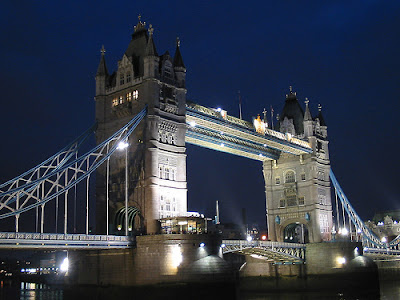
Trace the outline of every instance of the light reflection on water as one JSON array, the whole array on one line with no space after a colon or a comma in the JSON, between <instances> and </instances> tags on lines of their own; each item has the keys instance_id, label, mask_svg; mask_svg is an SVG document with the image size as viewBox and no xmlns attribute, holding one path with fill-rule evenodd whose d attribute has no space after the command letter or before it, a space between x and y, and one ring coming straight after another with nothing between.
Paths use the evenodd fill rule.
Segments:
<instances>
[{"instance_id":1,"label":"light reflection on water","mask_svg":"<svg viewBox=\"0 0 400 300\"><path fill-rule=\"evenodd\" d=\"M32 283L22 282L19 284L14 284L10 281L0 281L0 300L12 300L16 299L27 300L66 300L62 286L51 286L41 283ZM365 297L365 293L363 297L357 297L357 292L350 296L326 291L320 291L316 292L308 291L283 291L274 293L263 292L259 293L245 292L244 293L238 292L236 297L229 297L229 300L303 300L326 299L350 300L351 299L376 299L376 297L373 298ZM400 299L400 280L387 280L380 283L380 299L385 300ZM147 299L188 299L186 298L180 298L179 287L173 298L169 298L168 295L160 298L145 298ZM211 291L207 299L215 299L213 294ZM191 300L197 299L196 296L191 296ZM98 299L103 299L101 293L96 295L101 297ZM79 295L75 295L74 299L79 299ZM224 298L218 297L219 300ZM204 293L202 293L202 297L204 297Z\"/></svg>"},{"instance_id":2,"label":"light reflection on water","mask_svg":"<svg viewBox=\"0 0 400 300\"><path fill-rule=\"evenodd\" d=\"M11 281L5 280L7 281L0 281L0 300L18 300L16 299L24 300L63 300L63 292L62 287L56 286L51 286L41 283L34 283L24 282L16 283Z\"/></svg>"},{"instance_id":3,"label":"light reflection on water","mask_svg":"<svg viewBox=\"0 0 400 300\"><path fill-rule=\"evenodd\" d=\"M46 299L62 300L63 298L63 292L61 289L48 286L48 285L41 283L35 283L21 282L20 285L20 298L18 299L25 300L35 300L39 299L48 300Z\"/></svg>"}]
</instances>

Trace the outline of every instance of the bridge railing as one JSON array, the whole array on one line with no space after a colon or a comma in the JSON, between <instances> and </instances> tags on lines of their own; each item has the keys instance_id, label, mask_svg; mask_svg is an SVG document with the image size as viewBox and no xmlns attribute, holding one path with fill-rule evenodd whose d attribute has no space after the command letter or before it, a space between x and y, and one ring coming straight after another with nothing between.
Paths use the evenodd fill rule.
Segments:
<instances>
[{"instance_id":1,"label":"bridge railing","mask_svg":"<svg viewBox=\"0 0 400 300\"><path fill-rule=\"evenodd\" d=\"M45 240L74 241L107 241L130 242L134 238L126 236L102 235L96 235L74 234L38 233L33 233L11 232L0 232L0 239L13 240Z\"/></svg>"},{"instance_id":2,"label":"bridge railing","mask_svg":"<svg viewBox=\"0 0 400 300\"><path fill-rule=\"evenodd\" d=\"M305 249L305 244L295 243L278 242L270 241L260 241L256 240L252 241L242 240L223 240L222 243L226 245L236 246L251 247L261 247L282 248L298 248Z\"/></svg>"}]
</instances>

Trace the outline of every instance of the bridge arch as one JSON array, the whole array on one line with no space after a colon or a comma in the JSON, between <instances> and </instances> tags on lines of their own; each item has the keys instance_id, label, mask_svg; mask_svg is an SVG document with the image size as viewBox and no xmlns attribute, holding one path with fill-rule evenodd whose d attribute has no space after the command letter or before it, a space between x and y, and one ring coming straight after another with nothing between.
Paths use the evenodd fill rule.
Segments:
<instances>
[{"instance_id":1,"label":"bridge arch","mask_svg":"<svg viewBox=\"0 0 400 300\"><path fill-rule=\"evenodd\" d=\"M300 243L309 243L312 238L312 230L308 221L304 219L298 218L290 219L286 220L280 225L279 236L280 236L279 240L283 242Z\"/></svg>"}]
</instances>

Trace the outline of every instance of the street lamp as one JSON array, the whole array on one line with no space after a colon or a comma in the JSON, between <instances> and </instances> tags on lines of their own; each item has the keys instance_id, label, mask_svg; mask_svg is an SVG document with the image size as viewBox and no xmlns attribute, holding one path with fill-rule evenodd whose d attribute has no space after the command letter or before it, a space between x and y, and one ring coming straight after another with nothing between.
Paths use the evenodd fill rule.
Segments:
<instances>
[{"instance_id":1,"label":"street lamp","mask_svg":"<svg viewBox=\"0 0 400 300\"><path fill-rule=\"evenodd\" d=\"M118 150L124 150L125 148L125 235L128 236L128 148L129 144L127 140L126 138L126 141L120 141L117 147Z\"/></svg>"}]
</instances>

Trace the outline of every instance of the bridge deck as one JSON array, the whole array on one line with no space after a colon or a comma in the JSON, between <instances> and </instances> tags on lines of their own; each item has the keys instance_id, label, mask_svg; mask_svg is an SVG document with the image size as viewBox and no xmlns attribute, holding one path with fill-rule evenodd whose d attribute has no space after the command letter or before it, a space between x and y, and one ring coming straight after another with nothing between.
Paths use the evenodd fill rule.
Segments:
<instances>
[{"instance_id":1,"label":"bridge deck","mask_svg":"<svg viewBox=\"0 0 400 300\"><path fill-rule=\"evenodd\" d=\"M27 233L5 232L0 232L0 249L123 249L132 247L133 243L133 238L125 236L103 235L68 234L46 233Z\"/></svg>"},{"instance_id":2,"label":"bridge deck","mask_svg":"<svg viewBox=\"0 0 400 300\"><path fill-rule=\"evenodd\" d=\"M257 160L263 161L266 160L277 159L281 151L297 155L311 153L312 149L308 142L295 138L288 134L284 134L270 129L266 129L264 134L256 132L254 126L250 123L219 112L215 110L192 103L188 103L186 109L186 122L188 126L186 136L186 142L196 145Z\"/></svg>"}]
</instances>

